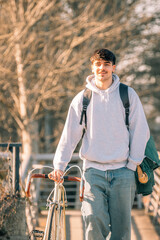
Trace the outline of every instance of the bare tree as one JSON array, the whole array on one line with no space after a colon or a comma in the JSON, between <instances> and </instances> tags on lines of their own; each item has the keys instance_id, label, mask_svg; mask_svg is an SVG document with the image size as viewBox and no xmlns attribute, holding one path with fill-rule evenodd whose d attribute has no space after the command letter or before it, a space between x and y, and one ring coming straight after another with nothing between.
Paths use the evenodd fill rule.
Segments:
<instances>
[{"instance_id":1,"label":"bare tree","mask_svg":"<svg viewBox=\"0 0 160 240\"><path fill-rule=\"evenodd\" d=\"M18 126L21 131L21 135L23 146L23 152L24 156L22 172L24 172L32 151L31 146L31 137L30 133L29 124L32 120L29 113L28 108L28 104L30 104L28 101L30 98L27 92L27 72L23 69L25 69L25 57L23 56L24 52L24 44L30 45L30 41L32 41L33 35L29 33L36 23L55 5L55 1L28 1L18 0L20 1L11 0L9 5L7 0L7 2L3 2L1 12L3 19L1 18L3 22L3 35L1 35L1 39L2 43L1 50L3 54L1 69L3 77L1 83L4 95L1 96L2 103L6 106L8 111L12 116L16 122ZM10 101L6 100L5 96L10 97ZM7 81L11 79L11 82ZM26 38L27 42L24 40Z\"/></svg>"}]
</instances>

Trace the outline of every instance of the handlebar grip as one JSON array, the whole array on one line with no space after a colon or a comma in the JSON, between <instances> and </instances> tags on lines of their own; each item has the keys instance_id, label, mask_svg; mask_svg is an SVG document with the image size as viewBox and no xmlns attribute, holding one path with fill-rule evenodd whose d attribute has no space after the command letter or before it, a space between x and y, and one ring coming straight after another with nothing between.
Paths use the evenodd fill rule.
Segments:
<instances>
[{"instance_id":1,"label":"handlebar grip","mask_svg":"<svg viewBox=\"0 0 160 240\"><path fill-rule=\"evenodd\" d=\"M68 176L64 176L64 179L70 181L76 181L80 182L79 192L79 196L80 202L82 202L84 197L84 184L85 182L83 178Z\"/></svg>"},{"instance_id":2,"label":"handlebar grip","mask_svg":"<svg viewBox=\"0 0 160 240\"><path fill-rule=\"evenodd\" d=\"M81 178L72 176L64 176L64 178L63 176L64 180L71 181L76 181L74 182L78 181L76 182L81 182Z\"/></svg>"},{"instance_id":3,"label":"handlebar grip","mask_svg":"<svg viewBox=\"0 0 160 240\"><path fill-rule=\"evenodd\" d=\"M84 186L85 182L83 178L81 178L80 187L79 196L80 202L82 202L84 197Z\"/></svg>"},{"instance_id":4,"label":"handlebar grip","mask_svg":"<svg viewBox=\"0 0 160 240\"><path fill-rule=\"evenodd\" d=\"M37 173L33 174L29 173L27 179L27 181L25 191L26 197L30 197L31 195L30 196L30 191L31 179L34 178L48 178L48 175L46 174Z\"/></svg>"},{"instance_id":5,"label":"handlebar grip","mask_svg":"<svg viewBox=\"0 0 160 240\"><path fill-rule=\"evenodd\" d=\"M25 191L26 197L30 197L30 191L31 177L31 173L29 173L27 179L27 181Z\"/></svg>"}]
</instances>

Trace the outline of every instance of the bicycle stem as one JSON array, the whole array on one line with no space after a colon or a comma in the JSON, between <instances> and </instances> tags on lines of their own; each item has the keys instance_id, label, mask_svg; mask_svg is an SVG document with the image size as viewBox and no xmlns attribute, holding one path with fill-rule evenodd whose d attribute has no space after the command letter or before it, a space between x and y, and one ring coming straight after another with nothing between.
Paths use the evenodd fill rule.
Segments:
<instances>
[{"instance_id":1,"label":"bicycle stem","mask_svg":"<svg viewBox=\"0 0 160 240\"><path fill-rule=\"evenodd\" d=\"M55 184L54 197L53 202L55 202L55 204L58 198L58 183L56 181Z\"/></svg>"},{"instance_id":2,"label":"bicycle stem","mask_svg":"<svg viewBox=\"0 0 160 240\"><path fill-rule=\"evenodd\" d=\"M83 178L82 179L81 177L80 188L79 192L80 190L79 195L80 202L84 201L83 200L84 194L84 186L85 182Z\"/></svg>"}]
</instances>

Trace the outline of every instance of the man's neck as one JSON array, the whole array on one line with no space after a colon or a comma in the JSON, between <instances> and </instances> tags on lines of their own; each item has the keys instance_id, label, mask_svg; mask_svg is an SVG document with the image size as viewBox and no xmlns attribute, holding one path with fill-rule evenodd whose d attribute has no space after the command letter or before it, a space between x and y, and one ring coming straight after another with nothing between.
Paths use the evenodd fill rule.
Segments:
<instances>
[{"instance_id":1,"label":"man's neck","mask_svg":"<svg viewBox=\"0 0 160 240\"><path fill-rule=\"evenodd\" d=\"M101 90L106 90L107 89L112 85L113 81L112 79L109 81L104 81L106 82L97 81L95 78L95 83L96 87L100 89Z\"/></svg>"}]
</instances>

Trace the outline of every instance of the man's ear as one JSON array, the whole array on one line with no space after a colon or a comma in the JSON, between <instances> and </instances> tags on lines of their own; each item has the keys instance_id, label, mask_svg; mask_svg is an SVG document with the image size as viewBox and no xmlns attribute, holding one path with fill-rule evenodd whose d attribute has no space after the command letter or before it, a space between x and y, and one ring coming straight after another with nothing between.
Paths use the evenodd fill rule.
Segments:
<instances>
[{"instance_id":1,"label":"man's ear","mask_svg":"<svg viewBox=\"0 0 160 240\"><path fill-rule=\"evenodd\" d=\"M116 69L116 65L113 65L113 71L112 71L113 73Z\"/></svg>"}]
</instances>

